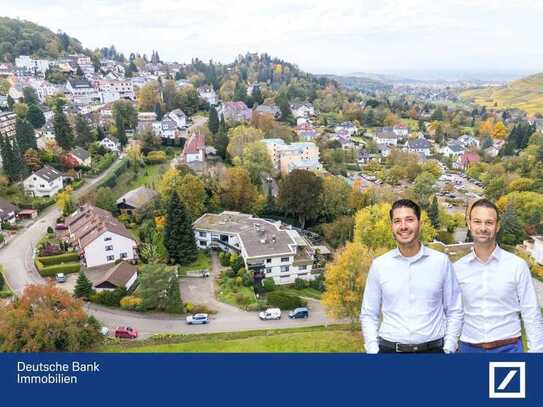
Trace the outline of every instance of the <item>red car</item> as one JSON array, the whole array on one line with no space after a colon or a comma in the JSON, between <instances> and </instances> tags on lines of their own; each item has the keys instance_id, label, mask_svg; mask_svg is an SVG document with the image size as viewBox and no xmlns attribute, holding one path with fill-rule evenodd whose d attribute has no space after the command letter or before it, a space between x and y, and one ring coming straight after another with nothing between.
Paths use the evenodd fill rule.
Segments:
<instances>
[{"instance_id":1,"label":"red car","mask_svg":"<svg viewBox=\"0 0 543 407\"><path fill-rule=\"evenodd\" d=\"M67 230L68 228L65 224L61 223L58 223L57 225L56 223L55 230L59 231L60 230Z\"/></svg>"},{"instance_id":2,"label":"red car","mask_svg":"<svg viewBox=\"0 0 543 407\"><path fill-rule=\"evenodd\" d=\"M134 339L138 337L138 332L136 329L129 327L118 327L115 331L115 337L120 338Z\"/></svg>"}]
</instances>

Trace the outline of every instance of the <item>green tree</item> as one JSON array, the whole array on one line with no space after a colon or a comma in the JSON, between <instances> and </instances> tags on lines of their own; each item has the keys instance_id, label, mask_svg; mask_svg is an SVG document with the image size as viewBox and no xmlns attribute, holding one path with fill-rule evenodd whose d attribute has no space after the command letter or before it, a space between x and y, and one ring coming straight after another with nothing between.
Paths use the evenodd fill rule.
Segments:
<instances>
[{"instance_id":1,"label":"green tree","mask_svg":"<svg viewBox=\"0 0 543 407\"><path fill-rule=\"evenodd\" d=\"M242 155L244 147L248 144L253 142L262 140L264 137L264 133L260 130L250 126L240 125L233 128L229 129L228 134L229 141L227 149L229 155L232 160Z\"/></svg>"},{"instance_id":2,"label":"green tree","mask_svg":"<svg viewBox=\"0 0 543 407\"><path fill-rule=\"evenodd\" d=\"M57 106L55 110L53 121L54 128L55 134L55 138L59 146L66 150L71 149L74 145L74 138L73 131L67 118L61 107Z\"/></svg>"},{"instance_id":3,"label":"green tree","mask_svg":"<svg viewBox=\"0 0 543 407\"><path fill-rule=\"evenodd\" d=\"M500 224L501 226L498 237L499 242L502 244L513 246L523 242L526 237L526 234L517 215L515 208L512 203L508 203L506 207L504 212L501 218Z\"/></svg>"},{"instance_id":4,"label":"green tree","mask_svg":"<svg viewBox=\"0 0 543 407\"><path fill-rule=\"evenodd\" d=\"M174 270L162 265L160 266L150 265L144 267L139 279L140 283L137 293L143 301L140 306L142 310L154 310L172 312L182 312L182 307L181 298L179 292L178 279ZM177 292L174 286L177 285Z\"/></svg>"},{"instance_id":5,"label":"green tree","mask_svg":"<svg viewBox=\"0 0 543 407\"><path fill-rule=\"evenodd\" d=\"M258 184L260 183L260 177L263 172L270 172L272 168L272 163L269 157L266 146L260 141L245 144L241 157L236 157L234 160L234 164L239 165L246 169L253 183Z\"/></svg>"},{"instance_id":6,"label":"green tree","mask_svg":"<svg viewBox=\"0 0 543 407\"><path fill-rule=\"evenodd\" d=\"M103 340L100 330L100 325L94 317L87 316L83 308L82 302L63 290L55 287L53 283L27 286L22 296L7 305L0 306L0 352L53 352L57 351L76 352L88 350L94 347Z\"/></svg>"},{"instance_id":7,"label":"green tree","mask_svg":"<svg viewBox=\"0 0 543 407\"><path fill-rule=\"evenodd\" d=\"M46 122L45 116L44 115L40 108L36 105L35 104L31 104L28 110L26 115L27 119L32 125L35 129L41 128Z\"/></svg>"},{"instance_id":8,"label":"green tree","mask_svg":"<svg viewBox=\"0 0 543 407\"><path fill-rule=\"evenodd\" d=\"M305 227L306 220L316 218L320 210L320 199L323 187L323 183L322 179L311 172L304 170L294 170L281 181L279 189L279 203L287 215L292 215L296 216L302 229Z\"/></svg>"},{"instance_id":9,"label":"green tree","mask_svg":"<svg viewBox=\"0 0 543 407\"><path fill-rule=\"evenodd\" d=\"M334 221L336 217L348 214L350 212L349 201L352 190L348 184L340 178L331 176L328 176L323 178L323 187L321 197L321 209L320 214L329 221Z\"/></svg>"},{"instance_id":10,"label":"green tree","mask_svg":"<svg viewBox=\"0 0 543 407\"><path fill-rule=\"evenodd\" d=\"M74 290L74 297L88 299L93 292L92 284L83 271L80 271Z\"/></svg>"},{"instance_id":11,"label":"green tree","mask_svg":"<svg viewBox=\"0 0 543 407\"><path fill-rule=\"evenodd\" d=\"M236 83L234 90L233 100L236 101L240 101L245 102L247 98L247 89L243 81L239 80Z\"/></svg>"},{"instance_id":12,"label":"green tree","mask_svg":"<svg viewBox=\"0 0 543 407\"><path fill-rule=\"evenodd\" d=\"M217 151L218 156L220 156L224 161L227 157L227 150L229 142L228 133L227 135L227 130L223 114L221 114L218 131L214 138L214 145Z\"/></svg>"},{"instance_id":13,"label":"green tree","mask_svg":"<svg viewBox=\"0 0 543 407\"><path fill-rule=\"evenodd\" d=\"M263 104L264 100L264 98L260 89L257 85L253 89L252 97L254 100L255 104L259 105Z\"/></svg>"},{"instance_id":14,"label":"green tree","mask_svg":"<svg viewBox=\"0 0 543 407\"><path fill-rule=\"evenodd\" d=\"M436 195L434 195L430 206L428 210L428 215L432 224L432 226L437 230L441 229L440 228L440 214L438 201Z\"/></svg>"},{"instance_id":15,"label":"green tree","mask_svg":"<svg viewBox=\"0 0 543 407\"><path fill-rule=\"evenodd\" d=\"M21 152L23 152L29 149L33 149L37 150L37 144L34 129L30 122L25 119L19 119L19 117L16 121L16 139Z\"/></svg>"},{"instance_id":16,"label":"green tree","mask_svg":"<svg viewBox=\"0 0 543 407\"><path fill-rule=\"evenodd\" d=\"M215 107L211 106L209 111L208 120L208 127L212 134L216 134L219 130L219 119L217 111Z\"/></svg>"},{"instance_id":17,"label":"green tree","mask_svg":"<svg viewBox=\"0 0 543 407\"><path fill-rule=\"evenodd\" d=\"M170 260L178 264L189 264L195 260L197 256L196 245L194 235L192 229L192 221L177 193L178 192L172 192L168 205L166 216L166 221L164 233L164 243L169 255Z\"/></svg>"},{"instance_id":18,"label":"green tree","mask_svg":"<svg viewBox=\"0 0 543 407\"><path fill-rule=\"evenodd\" d=\"M427 209L430 203L430 199L436 191L435 185L436 179L434 175L428 172L421 172L415 179L413 188L414 196L421 206L422 208Z\"/></svg>"},{"instance_id":19,"label":"green tree","mask_svg":"<svg viewBox=\"0 0 543 407\"><path fill-rule=\"evenodd\" d=\"M116 205L116 200L112 190L108 187L101 187L97 189L95 199L95 205L98 207L111 212L115 212L117 208Z\"/></svg>"},{"instance_id":20,"label":"green tree","mask_svg":"<svg viewBox=\"0 0 543 407\"><path fill-rule=\"evenodd\" d=\"M38 104L39 102L38 96L34 88L28 86L23 88L23 95L24 101L27 105Z\"/></svg>"},{"instance_id":21,"label":"green tree","mask_svg":"<svg viewBox=\"0 0 543 407\"><path fill-rule=\"evenodd\" d=\"M251 182L248 172L244 168L238 167L231 168L228 168L221 186L220 200L225 209L252 213L257 201L258 195L256 187Z\"/></svg>"},{"instance_id":22,"label":"green tree","mask_svg":"<svg viewBox=\"0 0 543 407\"><path fill-rule=\"evenodd\" d=\"M204 184L196 175L188 174L179 179L176 183L176 189L180 198L189 214L192 219L198 219L205 211L205 203L207 196Z\"/></svg>"},{"instance_id":23,"label":"green tree","mask_svg":"<svg viewBox=\"0 0 543 407\"><path fill-rule=\"evenodd\" d=\"M118 100L113 103L112 108L112 116L114 121L117 125L122 124L124 129L134 129L137 125L138 119L138 115L133 103L127 100Z\"/></svg>"},{"instance_id":24,"label":"green tree","mask_svg":"<svg viewBox=\"0 0 543 407\"><path fill-rule=\"evenodd\" d=\"M89 124L85 118L80 114L78 114L75 119L75 131L76 135L75 144L87 148L94 140L93 133Z\"/></svg>"}]
</instances>

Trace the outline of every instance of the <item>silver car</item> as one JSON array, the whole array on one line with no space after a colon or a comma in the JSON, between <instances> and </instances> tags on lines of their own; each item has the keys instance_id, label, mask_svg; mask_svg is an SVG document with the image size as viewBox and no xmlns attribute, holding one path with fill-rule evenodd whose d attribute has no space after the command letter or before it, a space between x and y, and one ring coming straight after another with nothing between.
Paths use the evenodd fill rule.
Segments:
<instances>
[{"instance_id":1,"label":"silver car","mask_svg":"<svg viewBox=\"0 0 543 407\"><path fill-rule=\"evenodd\" d=\"M208 314L200 313L198 314L190 315L186 317L186 323L189 324L205 324L209 323Z\"/></svg>"}]
</instances>

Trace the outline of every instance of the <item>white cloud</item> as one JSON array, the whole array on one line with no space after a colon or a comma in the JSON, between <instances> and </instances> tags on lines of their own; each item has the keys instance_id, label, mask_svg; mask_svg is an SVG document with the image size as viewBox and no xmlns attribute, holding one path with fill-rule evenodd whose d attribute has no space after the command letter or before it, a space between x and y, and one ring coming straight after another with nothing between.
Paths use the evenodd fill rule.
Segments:
<instances>
[{"instance_id":1,"label":"white cloud","mask_svg":"<svg viewBox=\"0 0 543 407\"><path fill-rule=\"evenodd\" d=\"M113 45L126 53L136 51L148 53L156 48L163 59L187 62L193 57L230 62L236 55L250 51L266 52L298 64L304 69L316 72L336 72L450 68L543 69L543 53L535 48L535 40L542 37L543 3L526 0L512 0L506 3L481 0L361 0L268 1L264 3L233 0L182 2L174 0L128 0L113 2L103 0L85 1L74 7L73 1L59 0L46 2L23 0L17 2L0 0L0 14L27 19L55 30L60 29L80 39L85 46L92 48Z\"/></svg>"}]
</instances>

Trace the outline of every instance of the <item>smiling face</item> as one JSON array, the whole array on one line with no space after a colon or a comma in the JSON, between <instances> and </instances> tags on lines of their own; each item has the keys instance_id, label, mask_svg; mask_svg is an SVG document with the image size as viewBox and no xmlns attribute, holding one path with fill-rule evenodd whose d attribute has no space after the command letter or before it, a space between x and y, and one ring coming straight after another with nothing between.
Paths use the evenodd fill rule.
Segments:
<instances>
[{"instance_id":1,"label":"smiling face","mask_svg":"<svg viewBox=\"0 0 543 407\"><path fill-rule=\"evenodd\" d=\"M496 211L492 208L478 206L473 208L471 212L468 226L473 240L475 244L487 244L491 245L496 243L496 239L500 226Z\"/></svg>"},{"instance_id":2,"label":"smiling face","mask_svg":"<svg viewBox=\"0 0 543 407\"><path fill-rule=\"evenodd\" d=\"M421 224L415 212L412 208L404 207L395 208L392 214L391 227L394 238L399 246L408 246L416 242L418 242L421 228Z\"/></svg>"}]
</instances>

